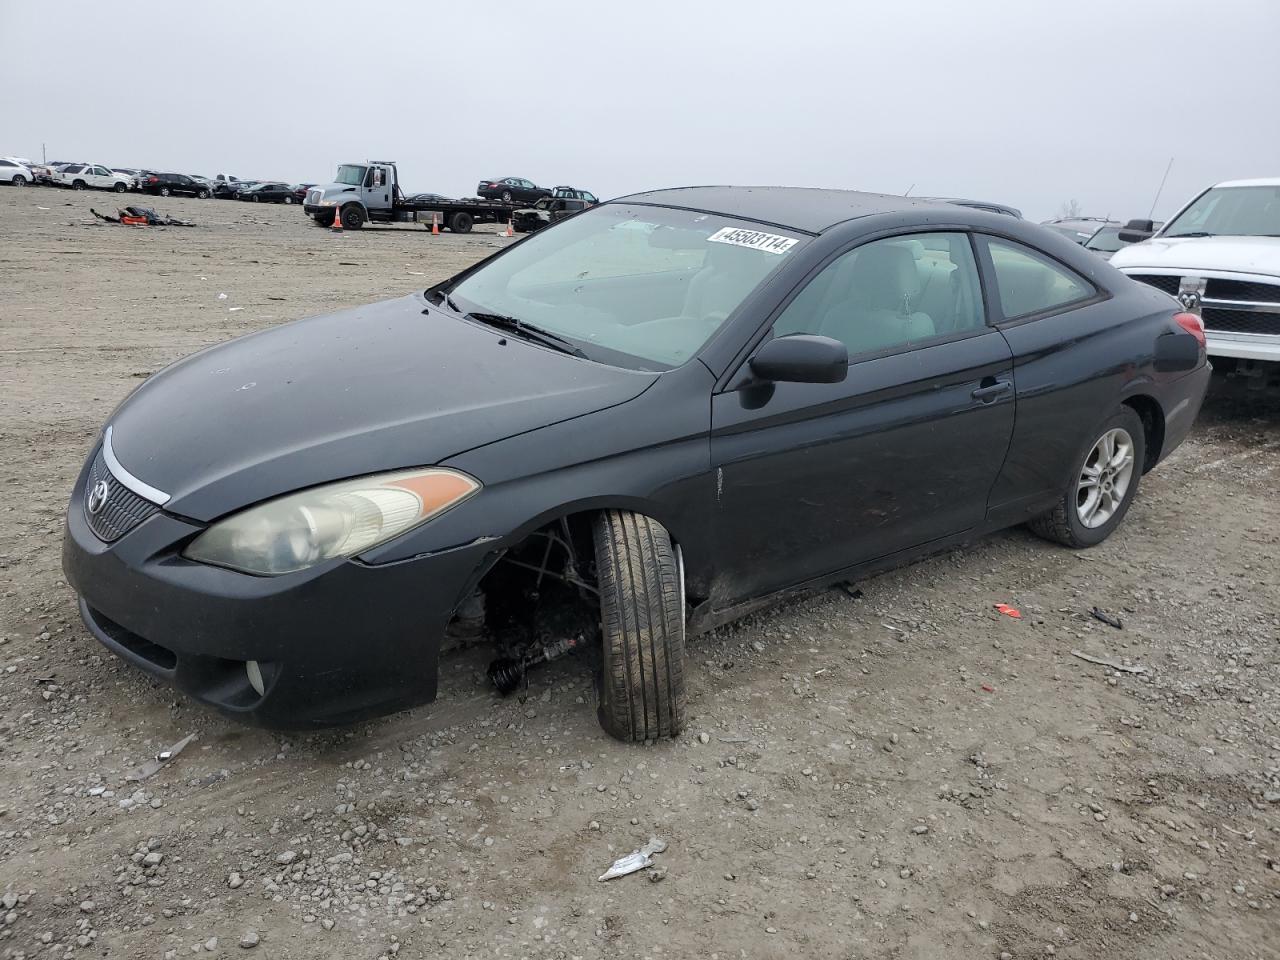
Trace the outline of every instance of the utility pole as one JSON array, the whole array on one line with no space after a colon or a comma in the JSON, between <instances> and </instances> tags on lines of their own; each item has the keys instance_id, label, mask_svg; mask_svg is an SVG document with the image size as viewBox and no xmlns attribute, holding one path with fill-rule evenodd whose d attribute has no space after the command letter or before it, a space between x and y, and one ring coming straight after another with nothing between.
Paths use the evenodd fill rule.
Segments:
<instances>
[{"instance_id":1,"label":"utility pole","mask_svg":"<svg viewBox=\"0 0 1280 960\"><path fill-rule=\"evenodd\" d=\"M1152 204L1148 219L1152 219L1157 202L1166 182L1174 160L1174 156L1171 156L1165 172Z\"/></svg>"}]
</instances>

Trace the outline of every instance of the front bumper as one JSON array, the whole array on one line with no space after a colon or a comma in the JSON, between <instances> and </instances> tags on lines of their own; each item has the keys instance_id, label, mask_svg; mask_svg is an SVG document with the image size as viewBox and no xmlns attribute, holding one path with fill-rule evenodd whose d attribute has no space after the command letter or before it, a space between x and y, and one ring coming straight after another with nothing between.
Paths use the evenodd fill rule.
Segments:
<instances>
[{"instance_id":1,"label":"front bumper","mask_svg":"<svg viewBox=\"0 0 1280 960\"><path fill-rule=\"evenodd\" d=\"M68 581L80 597L80 612L91 633L112 652L154 676L244 722L274 728L307 728L351 722L429 701L435 697L439 650L448 621L484 570L491 545L472 545L376 567L355 561L335 561L282 577L257 577L185 560L180 552L202 528L160 510L113 543L104 543L90 530L83 510L87 466L76 483L69 506L63 545L63 566ZM261 663L265 693L259 696L249 682L244 663L250 659Z\"/></svg>"}]
</instances>

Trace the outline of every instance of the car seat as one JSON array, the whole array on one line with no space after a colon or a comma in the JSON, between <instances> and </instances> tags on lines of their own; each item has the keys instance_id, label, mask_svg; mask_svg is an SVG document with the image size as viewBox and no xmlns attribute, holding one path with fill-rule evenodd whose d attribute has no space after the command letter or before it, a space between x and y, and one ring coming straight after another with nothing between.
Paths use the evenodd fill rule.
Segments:
<instances>
[{"instance_id":1,"label":"car seat","mask_svg":"<svg viewBox=\"0 0 1280 960\"><path fill-rule=\"evenodd\" d=\"M935 335L935 326L929 314L912 310L920 292L920 278L912 251L898 244L879 242L860 248L850 256L847 263L840 265L828 295L836 304L825 311L816 332L845 342L851 355L876 351L887 347L924 340Z\"/></svg>"}]
</instances>

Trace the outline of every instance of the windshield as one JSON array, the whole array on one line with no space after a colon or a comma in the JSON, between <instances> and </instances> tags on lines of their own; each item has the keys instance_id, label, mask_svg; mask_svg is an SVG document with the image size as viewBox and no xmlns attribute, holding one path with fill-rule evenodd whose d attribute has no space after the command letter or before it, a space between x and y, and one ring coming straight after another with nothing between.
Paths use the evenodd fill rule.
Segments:
<instances>
[{"instance_id":1,"label":"windshield","mask_svg":"<svg viewBox=\"0 0 1280 960\"><path fill-rule=\"evenodd\" d=\"M614 204L598 207L534 234L448 290L463 312L510 316L568 339L594 360L645 369L667 369L688 361L758 285L804 242L800 236L718 215L659 207Z\"/></svg>"},{"instance_id":2,"label":"windshield","mask_svg":"<svg viewBox=\"0 0 1280 960\"><path fill-rule=\"evenodd\" d=\"M363 183L366 167L361 165L342 164L338 169L334 182L340 184L358 186Z\"/></svg>"},{"instance_id":3,"label":"windshield","mask_svg":"<svg viewBox=\"0 0 1280 960\"><path fill-rule=\"evenodd\" d=\"M1115 252L1127 245L1119 239L1120 226L1105 226L1098 230L1088 241L1084 246L1088 249L1104 252Z\"/></svg>"},{"instance_id":4,"label":"windshield","mask_svg":"<svg viewBox=\"0 0 1280 960\"><path fill-rule=\"evenodd\" d=\"M1196 199L1166 227L1160 236L1168 238L1189 235L1219 235L1280 236L1280 185L1212 188Z\"/></svg>"}]
</instances>

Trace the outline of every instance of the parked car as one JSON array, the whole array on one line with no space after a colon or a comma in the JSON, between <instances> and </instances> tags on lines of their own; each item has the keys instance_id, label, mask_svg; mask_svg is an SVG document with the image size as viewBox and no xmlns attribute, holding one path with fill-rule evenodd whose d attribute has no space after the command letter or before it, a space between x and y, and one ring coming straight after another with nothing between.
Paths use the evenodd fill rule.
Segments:
<instances>
[{"instance_id":1,"label":"parked car","mask_svg":"<svg viewBox=\"0 0 1280 960\"><path fill-rule=\"evenodd\" d=\"M589 205L597 204L599 201L594 195L587 191L567 186L558 186L553 189L551 196L556 199L571 199L584 201Z\"/></svg>"},{"instance_id":2,"label":"parked car","mask_svg":"<svg viewBox=\"0 0 1280 960\"><path fill-rule=\"evenodd\" d=\"M238 200L254 202L269 202L290 204L295 203L293 189L290 185L278 182L263 182L238 191L236 196Z\"/></svg>"},{"instance_id":3,"label":"parked car","mask_svg":"<svg viewBox=\"0 0 1280 960\"><path fill-rule=\"evenodd\" d=\"M593 204L584 199L573 198L543 197L531 208L516 210L512 216L513 231L519 233L533 232L544 226L587 208Z\"/></svg>"},{"instance_id":4,"label":"parked car","mask_svg":"<svg viewBox=\"0 0 1280 960\"><path fill-rule=\"evenodd\" d=\"M211 191L207 184L203 183L188 175L176 173L153 173L146 176L139 182L139 188L144 192L159 196L182 195L205 199L211 197Z\"/></svg>"},{"instance_id":5,"label":"parked car","mask_svg":"<svg viewBox=\"0 0 1280 960\"><path fill-rule=\"evenodd\" d=\"M238 199L239 193L257 185L259 181L249 180L239 180L235 181L221 181L215 184L214 198L231 199Z\"/></svg>"},{"instance_id":6,"label":"parked car","mask_svg":"<svg viewBox=\"0 0 1280 960\"><path fill-rule=\"evenodd\" d=\"M344 722L433 699L441 641L454 615L489 623L516 654L491 666L494 681L508 681L525 666L574 649L601 663L599 719L611 735L637 742L677 734L685 719L685 631L704 631L786 592L847 581L1016 523L1073 549L1102 543L1124 520L1143 477L1186 438L1209 378L1200 323L1163 294L1128 279L1068 240L1007 216L901 198L816 189L698 187L645 193L601 204L510 247L422 293L283 325L210 348L147 379L110 417L73 485L62 562L88 630L117 656L245 722L299 727ZM1149 509L1149 523L1177 510L1167 503Z\"/></svg>"},{"instance_id":7,"label":"parked car","mask_svg":"<svg viewBox=\"0 0 1280 960\"><path fill-rule=\"evenodd\" d=\"M443 201L449 199L442 195L435 193L425 192L427 193L419 193L411 195L406 199L410 202L426 202Z\"/></svg>"},{"instance_id":8,"label":"parked car","mask_svg":"<svg viewBox=\"0 0 1280 960\"><path fill-rule=\"evenodd\" d=\"M944 202L1012 217L1018 219L1022 218L1021 211L1008 205L987 201L980 201L956 198L940 198L924 198L939 202Z\"/></svg>"},{"instance_id":9,"label":"parked car","mask_svg":"<svg viewBox=\"0 0 1280 960\"><path fill-rule=\"evenodd\" d=\"M1208 335L1208 351L1220 371L1245 378L1258 387L1280 379L1280 177L1222 182L1198 194L1145 240L1151 222L1131 221L1120 232L1121 239L1136 241L1112 255L1111 264L1129 276L1180 299L1186 309L1201 315Z\"/></svg>"},{"instance_id":10,"label":"parked car","mask_svg":"<svg viewBox=\"0 0 1280 960\"><path fill-rule=\"evenodd\" d=\"M1104 259L1110 260L1112 255L1123 247L1138 240L1132 237L1132 232L1117 221L1110 221L1105 223L1082 245L1087 249L1092 250ZM1150 229L1146 230L1141 240L1147 238L1163 224L1158 222L1153 224L1149 221ZM1126 239L1121 237L1122 231L1132 238Z\"/></svg>"},{"instance_id":11,"label":"parked car","mask_svg":"<svg viewBox=\"0 0 1280 960\"><path fill-rule=\"evenodd\" d=\"M131 179L124 175L115 173L105 166L94 164L83 164L75 163L62 166L56 175L55 183L78 190L83 190L89 188L111 190L122 193L130 189Z\"/></svg>"},{"instance_id":12,"label":"parked car","mask_svg":"<svg viewBox=\"0 0 1280 960\"><path fill-rule=\"evenodd\" d=\"M482 180L477 187L477 195L483 199L532 203L551 194L549 189L538 186L528 179L514 177L491 180Z\"/></svg>"},{"instance_id":13,"label":"parked car","mask_svg":"<svg viewBox=\"0 0 1280 960\"><path fill-rule=\"evenodd\" d=\"M301 183L291 186L293 202L301 204L305 201L307 191L316 184L310 183Z\"/></svg>"},{"instance_id":14,"label":"parked car","mask_svg":"<svg viewBox=\"0 0 1280 960\"><path fill-rule=\"evenodd\" d=\"M10 159L0 158L0 182L19 187L24 187L34 182L35 176L31 169L22 163Z\"/></svg>"},{"instance_id":15,"label":"parked car","mask_svg":"<svg viewBox=\"0 0 1280 960\"><path fill-rule=\"evenodd\" d=\"M1107 218L1087 217L1078 218L1059 218L1043 221L1042 225L1081 245L1087 242L1099 228L1111 222Z\"/></svg>"}]
</instances>

